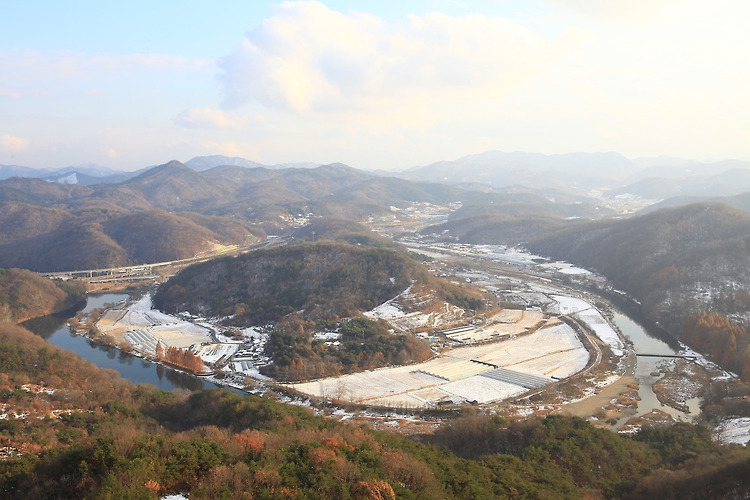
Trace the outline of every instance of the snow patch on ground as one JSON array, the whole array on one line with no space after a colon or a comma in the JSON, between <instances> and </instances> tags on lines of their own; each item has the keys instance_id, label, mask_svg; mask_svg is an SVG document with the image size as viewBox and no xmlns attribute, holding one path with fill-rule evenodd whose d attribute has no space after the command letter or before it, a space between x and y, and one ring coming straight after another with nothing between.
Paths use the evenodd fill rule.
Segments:
<instances>
[{"instance_id":1,"label":"snow patch on ground","mask_svg":"<svg viewBox=\"0 0 750 500\"><path fill-rule=\"evenodd\" d=\"M599 311L586 301L580 298L558 295L551 295L556 303L548 308L549 312L567 315L571 315L583 323L594 332L596 336L609 346L615 355L620 356L624 354L625 347L624 343L618 334L604 318Z\"/></svg>"},{"instance_id":2,"label":"snow patch on ground","mask_svg":"<svg viewBox=\"0 0 750 500\"><path fill-rule=\"evenodd\" d=\"M368 317L388 320L393 318L400 317L404 316L405 314L401 309L392 303L392 301L388 301L378 306L372 310L364 313Z\"/></svg>"},{"instance_id":3,"label":"snow patch on ground","mask_svg":"<svg viewBox=\"0 0 750 500\"><path fill-rule=\"evenodd\" d=\"M573 314L593 308L592 305L582 299L574 297L558 295L551 295L551 298L555 300L556 303L549 307L549 312L559 314Z\"/></svg>"},{"instance_id":4,"label":"snow patch on ground","mask_svg":"<svg viewBox=\"0 0 750 500\"><path fill-rule=\"evenodd\" d=\"M577 319L587 325L596 335L600 339L611 348L612 352L619 357L623 356L625 347L623 342L617 333L601 315L596 309L591 308L580 312L575 315Z\"/></svg>"},{"instance_id":5,"label":"snow patch on ground","mask_svg":"<svg viewBox=\"0 0 750 500\"><path fill-rule=\"evenodd\" d=\"M366 317L373 319L382 319L387 321L397 330L403 332L425 327L434 328L439 328L447 324L452 324L462 319L465 313L462 309L444 302L439 309L429 313L424 313L419 309L435 304L435 299L432 293L415 293L411 285L400 294L371 310L364 313ZM410 308L412 312L407 312Z\"/></svg>"},{"instance_id":6,"label":"snow patch on ground","mask_svg":"<svg viewBox=\"0 0 750 500\"><path fill-rule=\"evenodd\" d=\"M317 332L313 334L313 338L317 340L330 341L334 341L340 339L341 334L337 332Z\"/></svg>"},{"instance_id":7,"label":"snow patch on ground","mask_svg":"<svg viewBox=\"0 0 750 500\"><path fill-rule=\"evenodd\" d=\"M733 443L746 445L750 440L750 418L746 417L724 420L717 428L715 436L715 439L723 443Z\"/></svg>"}]
</instances>

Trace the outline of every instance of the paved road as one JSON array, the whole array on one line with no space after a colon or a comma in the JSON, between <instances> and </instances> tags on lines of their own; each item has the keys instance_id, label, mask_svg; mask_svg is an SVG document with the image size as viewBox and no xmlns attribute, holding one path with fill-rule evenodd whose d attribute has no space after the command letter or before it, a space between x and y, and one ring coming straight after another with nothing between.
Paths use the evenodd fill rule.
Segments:
<instances>
[{"instance_id":1,"label":"paved road","mask_svg":"<svg viewBox=\"0 0 750 500\"><path fill-rule=\"evenodd\" d=\"M263 240L249 245L239 245L223 250L195 256L191 258L145 264L107 268L40 273L41 275L53 278L80 278L87 279L107 277L109 279L126 279L134 276L151 277L155 269L171 267L182 267L192 264L211 260L223 256L239 254L259 249L286 244L290 240L287 236Z\"/></svg>"}]
</instances>

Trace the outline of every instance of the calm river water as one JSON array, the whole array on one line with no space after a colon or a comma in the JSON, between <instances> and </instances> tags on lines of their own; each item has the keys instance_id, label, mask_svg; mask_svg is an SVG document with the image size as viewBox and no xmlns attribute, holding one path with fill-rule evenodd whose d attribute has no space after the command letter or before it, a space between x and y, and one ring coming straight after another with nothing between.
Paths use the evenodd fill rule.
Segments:
<instances>
[{"instance_id":1,"label":"calm river water","mask_svg":"<svg viewBox=\"0 0 750 500\"><path fill-rule=\"evenodd\" d=\"M123 352L115 348L101 345L93 342L84 336L74 334L66 323L76 313L74 309L58 314L26 321L22 326L41 336L56 346L75 352L79 356L104 369L114 369L124 378L136 383L148 383L164 390L185 389L193 391L220 386L213 383ZM88 297L84 308L85 312L119 302L128 298L127 294L111 294L93 295Z\"/></svg>"},{"instance_id":2,"label":"calm river water","mask_svg":"<svg viewBox=\"0 0 750 500\"><path fill-rule=\"evenodd\" d=\"M657 398L651 386L661 378L661 374L655 375L651 374L658 372L660 364L674 360L670 358L650 357L638 357L635 372L635 377L639 382L639 395L641 399L638 404L637 416L643 415L654 409L658 409L670 414L673 418L683 421L690 421L700 413L699 399L695 398L685 401L691 413L683 412L662 404ZM624 314L615 314L614 323L633 344L636 353L641 354L670 355L676 354L676 350L665 340L649 335L643 327Z\"/></svg>"}]
</instances>

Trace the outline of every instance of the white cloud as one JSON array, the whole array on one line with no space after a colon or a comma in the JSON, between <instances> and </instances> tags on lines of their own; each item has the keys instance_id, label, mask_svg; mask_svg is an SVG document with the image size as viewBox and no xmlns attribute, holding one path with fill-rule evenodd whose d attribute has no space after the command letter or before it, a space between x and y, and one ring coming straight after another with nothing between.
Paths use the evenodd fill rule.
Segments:
<instances>
[{"instance_id":1,"label":"white cloud","mask_svg":"<svg viewBox=\"0 0 750 500\"><path fill-rule=\"evenodd\" d=\"M175 120L176 125L188 128L205 129L228 128L236 127L242 124L244 120L230 118L224 111L205 107L199 107L186 110L179 114Z\"/></svg>"},{"instance_id":2,"label":"white cloud","mask_svg":"<svg viewBox=\"0 0 750 500\"><path fill-rule=\"evenodd\" d=\"M89 78L101 75L126 74L145 69L152 70L191 71L200 70L210 66L208 61L177 56L157 54L126 54L86 53L63 50L45 51L12 49L7 51L0 51L0 65L3 69L3 77L6 82L16 82L39 81L45 79L55 81L72 79Z\"/></svg>"},{"instance_id":3,"label":"white cloud","mask_svg":"<svg viewBox=\"0 0 750 500\"><path fill-rule=\"evenodd\" d=\"M15 99L22 97L23 97L24 94L20 91L15 89L4 87L0 87L0 97L4 97L8 98Z\"/></svg>"},{"instance_id":4,"label":"white cloud","mask_svg":"<svg viewBox=\"0 0 750 500\"><path fill-rule=\"evenodd\" d=\"M604 19L616 23L633 23L659 15L667 8L681 2L680 0L558 0L545 0L550 4L561 7L571 12L600 20Z\"/></svg>"},{"instance_id":5,"label":"white cloud","mask_svg":"<svg viewBox=\"0 0 750 500\"><path fill-rule=\"evenodd\" d=\"M409 107L416 120L414 104L424 111L424 118L435 119L442 108L441 101L502 95L505 90L520 85L552 56L553 50L547 42L527 28L502 18L490 18L480 15L454 18L438 13L409 17L405 24L389 24L371 15L338 13L317 2L283 3L272 17L250 32L233 53L219 60L227 108L234 108L249 102L259 102L268 108L290 111L301 114L360 112L386 114Z\"/></svg>"},{"instance_id":6,"label":"white cloud","mask_svg":"<svg viewBox=\"0 0 750 500\"><path fill-rule=\"evenodd\" d=\"M29 141L23 138L9 135L4 135L0 137L0 147L4 152L13 153L18 153L27 149L29 145Z\"/></svg>"},{"instance_id":7,"label":"white cloud","mask_svg":"<svg viewBox=\"0 0 750 500\"><path fill-rule=\"evenodd\" d=\"M408 16L398 24L368 14L335 12L318 2L287 2L276 8L272 16L247 33L231 54L217 60L224 92L224 109L246 109L249 114L261 112L280 134L296 129L305 130L307 151L322 143L332 154L317 148L317 157L341 155L356 165L375 167L387 155L405 167L418 152L435 159L470 153L475 148L537 151L547 153L587 150L617 150L631 156L662 154L681 156L750 156L746 118L750 109L750 72L746 63L750 55L750 32L744 25L750 14L750 3L739 0L716 0L709 10L701 0L617 0L602 2L583 0L550 0L546 19L517 17L518 21L475 14L460 18L438 13Z\"/></svg>"}]
</instances>

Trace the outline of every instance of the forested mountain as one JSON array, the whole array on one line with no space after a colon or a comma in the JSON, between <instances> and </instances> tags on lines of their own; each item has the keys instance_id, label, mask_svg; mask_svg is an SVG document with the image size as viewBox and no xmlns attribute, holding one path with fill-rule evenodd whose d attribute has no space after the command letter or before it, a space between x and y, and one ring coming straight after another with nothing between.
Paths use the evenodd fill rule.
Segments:
<instances>
[{"instance_id":1,"label":"forested mountain","mask_svg":"<svg viewBox=\"0 0 750 500\"><path fill-rule=\"evenodd\" d=\"M450 219L447 223L430 226L422 230L421 233L439 238L446 238L468 244L498 244L515 245L536 237L567 226L571 223L555 217L533 216L522 216L494 213L469 216L465 218Z\"/></svg>"},{"instance_id":2,"label":"forested mountain","mask_svg":"<svg viewBox=\"0 0 750 500\"><path fill-rule=\"evenodd\" d=\"M216 166L199 172L175 161L146 170L122 182L87 186L49 182L41 179L13 178L0 182L0 266L26 268L41 271L68 270L107 267L184 258L206 249L213 243L230 244L243 243L251 234L280 233L293 228L296 220L309 215L356 219L389 212L391 206L406 207L415 202L446 204L459 201L467 205L479 203L507 206L515 202L527 201L526 208L535 207L541 212L557 211L585 216L606 215L607 210L580 204L556 208L547 200L524 193L485 193L460 189L436 183L415 182L377 176L340 164L327 165L314 168L294 168L276 169L230 165Z\"/></svg>"},{"instance_id":3,"label":"forested mountain","mask_svg":"<svg viewBox=\"0 0 750 500\"><path fill-rule=\"evenodd\" d=\"M159 210L152 210L129 213L117 210L95 209L78 209L70 210L44 207L12 202L0 203L0 264L7 267L17 267L40 271L56 271L112 267L149 262L159 262L191 257L200 252L209 250L212 243L239 244L253 238L252 231L256 232L249 223L229 218L213 217L187 213L172 214Z\"/></svg>"},{"instance_id":4,"label":"forested mountain","mask_svg":"<svg viewBox=\"0 0 750 500\"><path fill-rule=\"evenodd\" d=\"M665 209L649 214L622 220L600 221L575 226L532 241L528 245L532 251L584 265L609 277L615 285L643 301L654 314L665 320L675 314L688 314L696 312L703 307L715 307L722 294L731 294L750 285L750 214L719 204L694 204L672 209Z\"/></svg>"},{"instance_id":5,"label":"forested mountain","mask_svg":"<svg viewBox=\"0 0 750 500\"><path fill-rule=\"evenodd\" d=\"M555 203L535 194L521 193L512 196L508 196L504 199L484 200L465 205L450 214L447 222L425 228L420 232L437 236L444 235L464 243L477 244L516 244L566 226L573 223L613 216L614 212L607 208L587 203Z\"/></svg>"},{"instance_id":6,"label":"forested mountain","mask_svg":"<svg viewBox=\"0 0 750 500\"><path fill-rule=\"evenodd\" d=\"M63 205L77 199L92 195L94 191L91 187L48 182L43 179L14 177L0 182L0 202L14 201L43 206Z\"/></svg>"}]
</instances>

